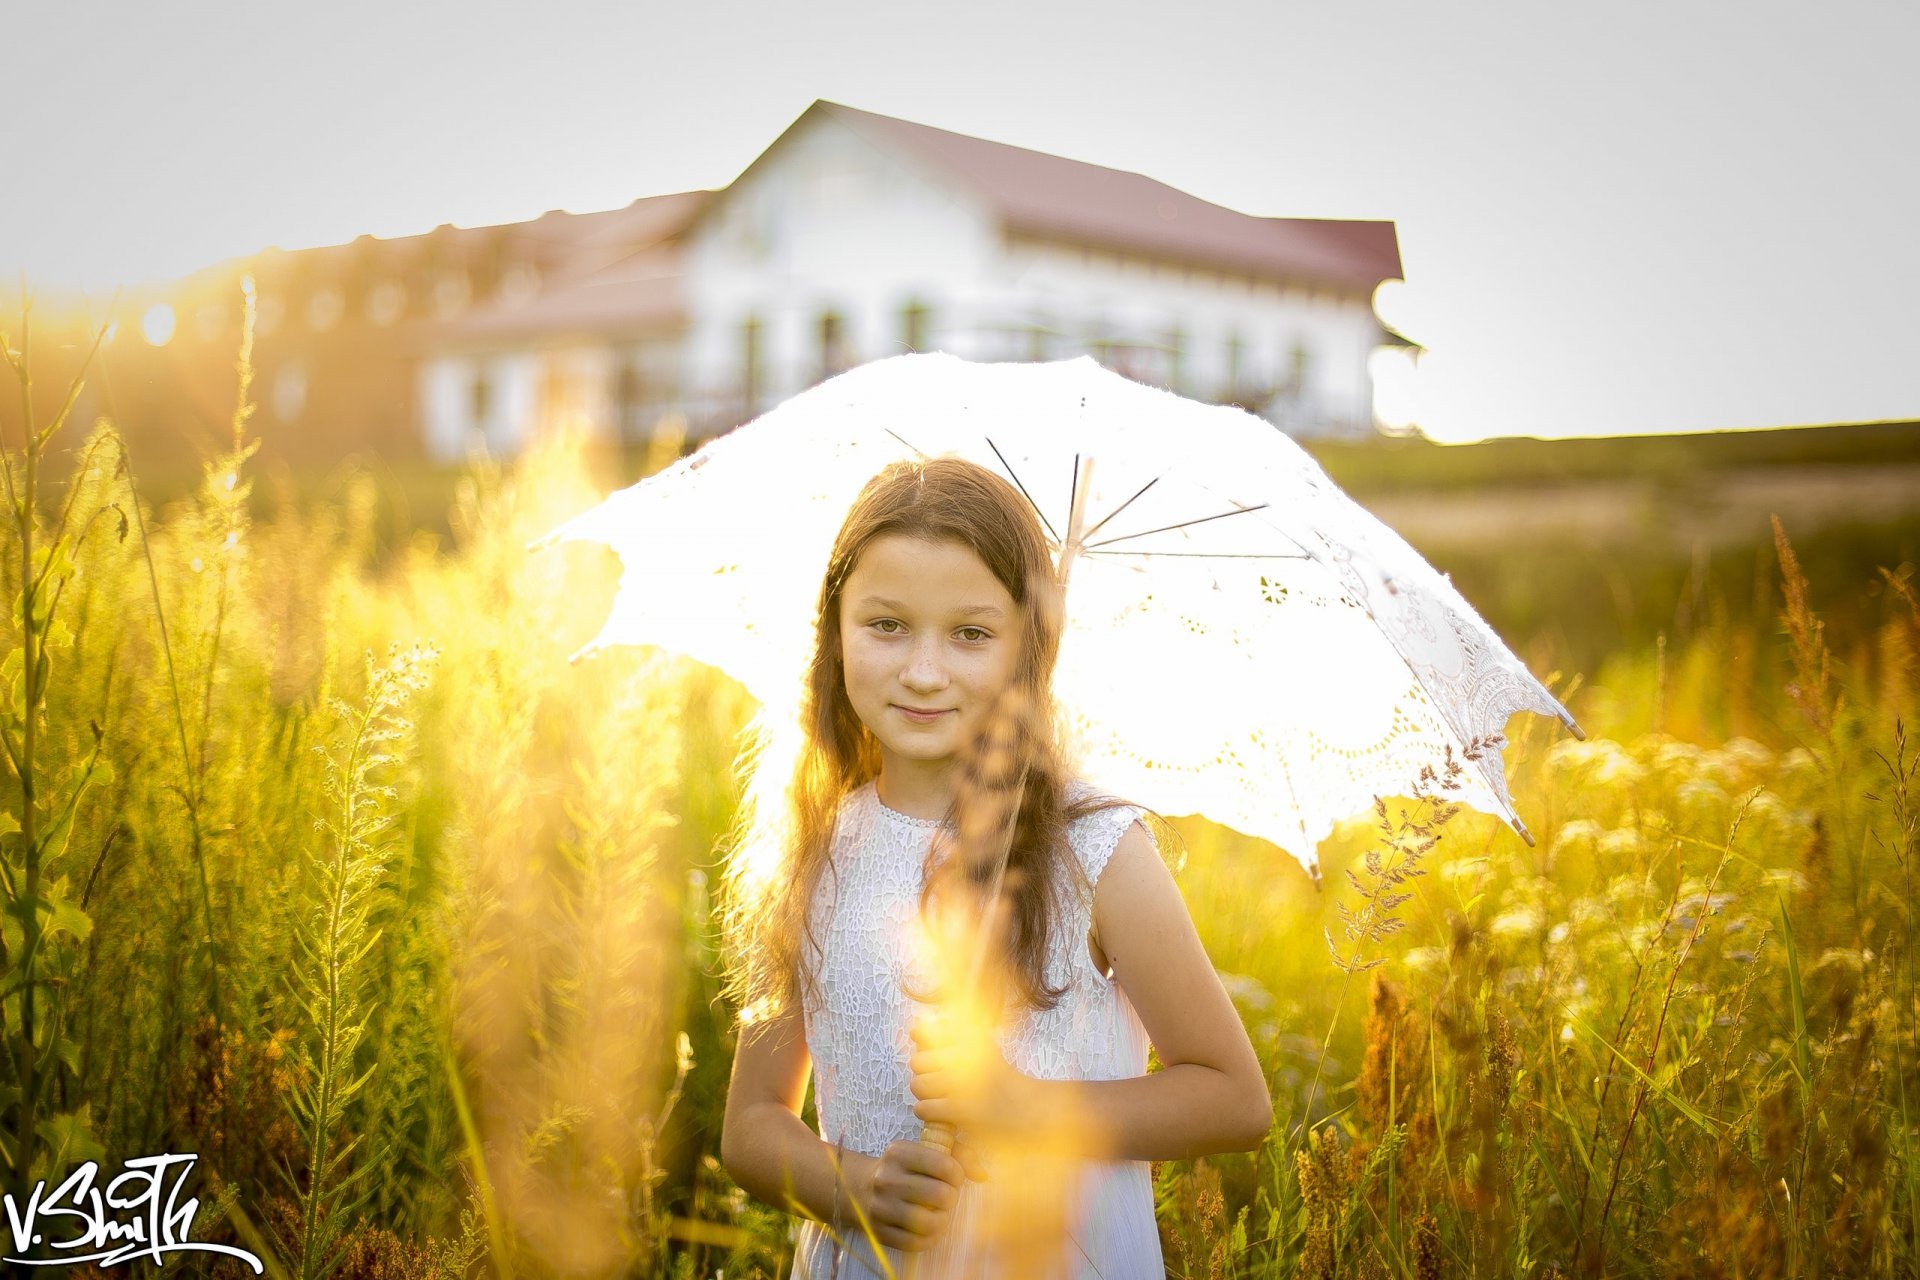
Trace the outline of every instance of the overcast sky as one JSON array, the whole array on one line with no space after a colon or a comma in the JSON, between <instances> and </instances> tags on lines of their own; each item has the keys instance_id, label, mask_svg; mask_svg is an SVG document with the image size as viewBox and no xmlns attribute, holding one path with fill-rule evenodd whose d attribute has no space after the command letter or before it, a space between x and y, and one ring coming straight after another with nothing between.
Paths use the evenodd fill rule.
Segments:
<instances>
[{"instance_id":1,"label":"overcast sky","mask_svg":"<svg viewBox=\"0 0 1920 1280\"><path fill-rule=\"evenodd\" d=\"M1415 394L1426 428L1442 438L1636 433L1920 417L1920 93L1913 88L1920 22L1912 3L1558 4L1245 3L759 2L444 4L0 2L7 44L0 266L57 287L167 277L271 244L295 247L621 205L643 195L726 185L816 97L1142 174L1250 214L1395 220L1407 283L1379 308L1426 348Z\"/></svg>"}]
</instances>

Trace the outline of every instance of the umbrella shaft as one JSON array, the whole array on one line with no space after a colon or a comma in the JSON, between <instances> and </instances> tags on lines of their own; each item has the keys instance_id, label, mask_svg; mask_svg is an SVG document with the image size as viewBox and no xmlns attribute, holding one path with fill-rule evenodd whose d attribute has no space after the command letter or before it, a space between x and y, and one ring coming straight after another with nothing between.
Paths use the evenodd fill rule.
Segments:
<instances>
[{"instance_id":1,"label":"umbrella shaft","mask_svg":"<svg viewBox=\"0 0 1920 1280\"><path fill-rule=\"evenodd\" d=\"M1095 460L1091 457L1079 459L1067 534L1063 541L1058 570L1059 587L1064 591L1073 561L1082 549L1081 543L1084 536L1086 504Z\"/></svg>"}]
</instances>

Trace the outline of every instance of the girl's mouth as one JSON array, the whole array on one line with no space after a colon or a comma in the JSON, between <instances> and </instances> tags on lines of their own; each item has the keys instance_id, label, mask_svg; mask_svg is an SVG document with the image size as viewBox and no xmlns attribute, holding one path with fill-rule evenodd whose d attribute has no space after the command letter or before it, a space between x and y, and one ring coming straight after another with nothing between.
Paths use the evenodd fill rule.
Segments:
<instances>
[{"instance_id":1,"label":"girl's mouth","mask_svg":"<svg viewBox=\"0 0 1920 1280\"><path fill-rule=\"evenodd\" d=\"M909 720L916 723L932 723L947 712L946 710L922 713L892 703L893 707Z\"/></svg>"}]
</instances>

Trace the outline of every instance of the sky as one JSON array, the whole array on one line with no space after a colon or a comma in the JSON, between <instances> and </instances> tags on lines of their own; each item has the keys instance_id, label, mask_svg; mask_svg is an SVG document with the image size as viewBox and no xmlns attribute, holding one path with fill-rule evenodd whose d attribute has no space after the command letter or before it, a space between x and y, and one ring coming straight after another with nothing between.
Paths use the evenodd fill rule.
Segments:
<instances>
[{"instance_id":1,"label":"sky","mask_svg":"<svg viewBox=\"0 0 1920 1280\"><path fill-rule=\"evenodd\" d=\"M581 3L195 3L0 0L10 50L0 269L48 295L165 278L274 244L289 248L623 205L640 196L725 186L816 98L1138 173L1250 215L1393 219L1406 279L1375 298L1381 317L1424 348L1402 391L1414 417L1435 438L1612 435L1920 418L1920 93L1910 85L1920 13L1911 3L1586 4L1302 3L814 0Z\"/></svg>"}]
</instances>

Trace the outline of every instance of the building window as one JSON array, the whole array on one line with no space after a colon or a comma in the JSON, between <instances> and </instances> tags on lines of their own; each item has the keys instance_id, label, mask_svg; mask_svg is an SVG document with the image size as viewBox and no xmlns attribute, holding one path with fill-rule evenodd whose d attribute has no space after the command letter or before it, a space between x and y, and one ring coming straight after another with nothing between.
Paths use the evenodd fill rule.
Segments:
<instances>
[{"instance_id":1,"label":"building window","mask_svg":"<svg viewBox=\"0 0 1920 1280\"><path fill-rule=\"evenodd\" d=\"M1226 340L1225 363L1225 382L1228 394L1233 395L1242 383L1244 347L1243 339L1238 331L1231 332Z\"/></svg>"},{"instance_id":2,"label":"building window","mask_svg":"<svg viewBox=\"0 0 1920 1280\"><path fill-rule=\"evenodd\" d=\"M818 322L818 341L820 376L823 380L849 368L852 362L846 336L845 319L838 311L821 312Z\"/></svg>"},{"instance_id":3,"label":"building window","mask_svg":"<svg viewBox=\"0 0 1920 1280\"><path fill-rule=\"evenodd\" d=\"M1307 382L1310 372L1311 360L1310 351L1303 340L1295 339L1288 353L1288 380L1287 387L1290 394L1296 398L1306 394Z\"/></svg>"},{"instance_id":4,"label":"building window","mask_svg":"<svg viewBox=\"0 0 1920 1280\"><path fill-rule=\"evenodd\" d=\"M493 404L493 388L487 369L483 366L478 366L469 389L469 401L470 421L472 425L484 429L491 419Z\"/></svg>"},{"instance_id":5,"label":"building window","mask_svg":"<svg viewBox=\"0 0 1920 1280\"><path fill-rule=\"evenodd\" d=\"M283 422L291 422L299 417L307 403L308 381L304 366L296 360L282 367L273 377L271 393L271 402L276 418Z\"/></svg>"},{"instance_id":6,"label":"building window","mask_svg":"<svg viewBox=\"0 0 1920 1280\"><path fill-rule=\"evenodd\" d=\"M639 371L631 360L621 364L617 373L614 391L616 425L620 441L628 444L639 438L641 430L640 420L643 408L643 385Z\"/></svg>"},{"instance_id":7,"label":"building window","mask_svg":"<svg viewBox=\"0 0 1920 1280\"><path fill-rule=\"evenodd\" d=\"M228 313L225 304L218 300L212 300L200 305L195 314L197 335L202 342L209 342L217 340L226 335L228 324Z\"/></svg>"},{"instance_id":8,"label":"building window","mask_svg":"<svg viewBox=\"0 0 1920 1280\"><path fill-rule=\"evenodd\" d=\"M930 308L924 303L914 299L904 306L901 313L901 339L904 351L918 353L927 350L930 325Z\"/></svg>"},{"instance_id":9,"label":"building window","mask_svg":"<svg viewBox=\"0 0 1920 1280\"><path fill-rule=\"evenodd\" d=\"M762 391L763 339L764 324L758 316L750 316L743 322L741 330L741 370L740 385L745 416L749 418L756 413Z\"/></svg>"},{"instance_id":10,"label":"building window","mask_svg":"<svg viewBox=\"0 0 1920 1280\"><path fill-rule=\"evenodd\" d=\"M368 319L377 326L385 327L398 321L404 313L406 302L405 288L396 281L382 281L368 293L366 306Z\"/></svg>"},{"instance_id":11,"label":"building window","mask_svg":"<svg viewBox=\"0 0 1920 1280\"><path fill-rule=\"evenodd\" d=\"M441 272L434 281L432 292L433 303L436 314L443 318L453 315L466 305L471 296L471 282L466 270L456 267Z\"/></svg>"},{"instance_id":12,"label":"building window","mask_svg":"<svg viewBox=\"0 0 1920 1280\"><path fill-rule=\"evenodd\" d=\"M1035 362L1044 362L1051 358L1053 347L1052 339L1053 333L1050 320L1044 316L1037 316L1025 330L1026 340L1026 359Z\"/></svg>"},{"instance_id":13,"label":"building window","mask_svg":"<svg viewBox=\"0 0 1920 1280\"><path fill-rule=\"evenodd\" d=\"M307 318L310 328L317 332L326 332L332 329L340 319L345 307L344 295L340 289L330 286L318 289L310 295L307 308Z\"/></svg>"},{"instance_id":14,"label":"building window","mask_svg":"<svg viewBox=\"0 0 1920 1280\"><path fill-rule=\"evenodd\" d=\"M282 322L286 309L284 301L279 293L260 287L256 292L256 302L255 331L258 336L269 336L278 330Z\"/></svg>"},{"instance_id":15,"label":"building window","mask_svg":"<svg viewBox=\"0 0 1920 1280\"><path fill-rule=\"evenodd\" d=\"M529 300L539 289L539 271L532 263L516 262L506 267L497 289L497 295L501 301L511 304L517 304Z\"/></svg>"}]
</instances>

